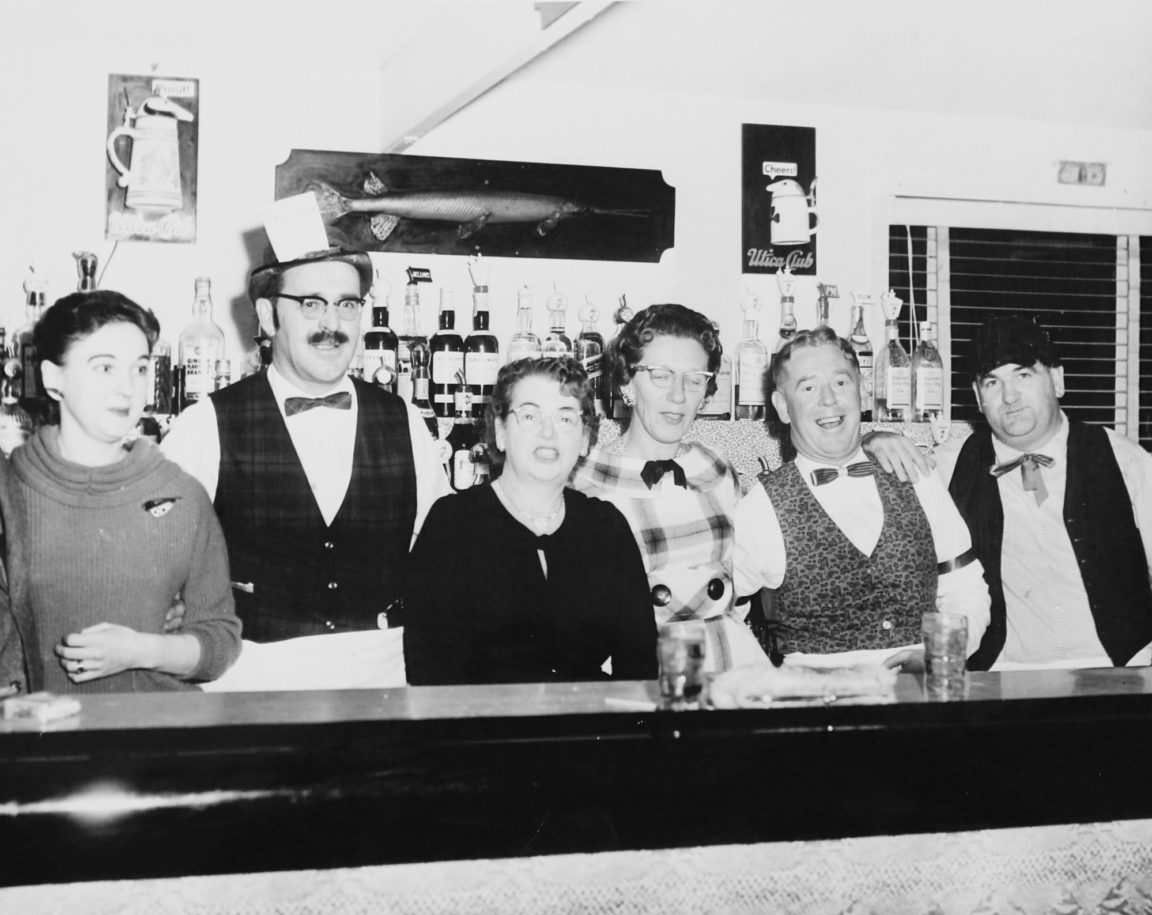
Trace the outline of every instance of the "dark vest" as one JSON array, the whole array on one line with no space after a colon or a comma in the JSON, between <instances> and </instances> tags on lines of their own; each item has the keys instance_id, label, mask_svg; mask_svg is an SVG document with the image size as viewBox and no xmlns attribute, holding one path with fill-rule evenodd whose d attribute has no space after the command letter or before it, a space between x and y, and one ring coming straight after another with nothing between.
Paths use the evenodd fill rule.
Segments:
<instances>
[{"instance_id":1,"label":"dark vest","mask_svg":"<svg viewBox=\"0 0 1152 915\"><path fill-rule=\"evenodd\" d=\"M1064 521L1078 564L1099 639L1114 665L1121 666L1152 639L1152 590L1149 585L1147 562L1139 532L1134 520L1131 501L1106 432L1102 428L1073 421L1069 423ZM1004 646L1006 635L1006 608L1001 573L1004 516L997 480L988 473L996 459L990 429L982 428L973 433L963 445L950 484L950 493L967 523L988 584L991 600L991 621L977 652L969 659L969 669L986 670L994 663Z\"/></svg>"},{"instance_id":2,"label":"dark vest","mask_svg":"<svg viewBox=\"0 0 1152 915\"><path fill-rule=\"evenodd\" d=\"M882 472L874 477L885 516L880 537L871 557L860 552L821 507L792 461L774 472L761 474L759 480L771 500L778 517L786 549L786 575L776 594L780 601L780 619L791 628L786 637L784 650L823 653L864 649L892 648L921 642L921 613L934 609L937 586L937 562L931 530L913 486Z\"/></svg>"},{"instance_id":3,"label":"dark vest","mask_svg":"<svg viewBox=\"0 0 1152 915\"><path fill-rule=\"evenodd\" d=\"M329 632L378 628L378 617L403 593L404 573L416 512L416 479L406 412L402 401L372 385L355 380L358 414L352 473L347 494L330 527L325 524L265 375L250 376L211 395L217 413L221 458L215 505L228 545L232 581L246 586L234 588L237 612L244 624L244 637L258 643ZM399 624L394 611L391 625Z\"/></svg>"}]
</instances>

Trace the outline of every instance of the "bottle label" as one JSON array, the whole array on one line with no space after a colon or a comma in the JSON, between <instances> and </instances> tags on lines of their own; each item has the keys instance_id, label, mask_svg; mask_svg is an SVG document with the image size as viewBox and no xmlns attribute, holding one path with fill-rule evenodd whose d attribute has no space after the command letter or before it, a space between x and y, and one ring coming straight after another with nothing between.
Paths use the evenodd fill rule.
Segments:
<instances>
[{"instance_id":1,"label":"bottle label","mask_svg":"<svg viewBox=\"0 0 1152 915\"><path fill-rule=\"evenodd\" d=\"M417 402L429 400L429 379L426 377L420 377L412 380L412 399Z\"/></svg>"},{"instance_id":2,"label":"bottle label","mask_svg":"<svg viewBox=\"0 0 1152 915\"><path fill-rule=\"evenodd\" d=\"M473 462L470 449L460 449L453 454L452 473L452 486L458 491L472 487L475 482L475 466Z\"/></svg>"},{"instance_id":3,"label":"bottle label","mask_svg":"<svg viewBox=\"0 0 1152 915\"><path fill-rule=\"evenodd\" d=\"M37 380L36 367L38 361L35 346L30 342L24 342L21 347L23 397L28 398L39 398L41 394Z\"/></svg>"},{"instance_id":4,"label":"bottle label","mask_svg":"<svg viewBox=\"0 0 1152 915\"><path fill-rule=\"evenodd\" d=\"M764 374L767 368L768 360L766 354L757 352L745 352L738 355L739 362L737 383L741 405L765 405L764 388Z\"/></svg>"},{"instance_id":5,"label":"bottle label","mask_svg":"<svg viewBox=\"0 0 1152 915\"><path fill-rule=\"evenodd\" d=\"M198 400L209 395L215 388L214 359L195 357L185 362L185 398L189 401Z\"/></svg>"},{"instance_id":6,"label":"bottle label","mask_svg":"<svg viewBox=\"0 0 1152 915\"><path fill-rule=\"evenodd\" d=\"M432 383L439 385L454 385L458 383L458 374L464 370L464 353L457 351L437 351L432 354L431 367Z\"/></svg>"},{"instance_id":7,"label":"bottle label","mask_svg":"<svg viewBox=\"0 0 1152 915\"><path fill-rule=\"evenodd\" d=\"M916 405L918 410L922 412L933 411L943 411L943 373L937 368L933 367L919 370L916 377Z\"/></svg>"},{"instance_id":8,"label":"bottle label","mask_svg":"<svg viewBox=\"0 0 1152 915\"><path fill-rule=\"evenodd\" d=\"M871 410L874 391L874 358L871 353L863 354L857 353L860 370L862 410Z\"/></svg>"},{"instance_id":9,"label":"bottle label","mask_svg":"<svg viewBox=\"0 0 1152 915\"><path fill-rule=\"evenodd\" d=\"M887 406L890 411L897 410L909 410L911 406L911 372L909 367L896 367L889 365L886 377Z\"/></svg>"},{"instance_id":10,"label":"bottle label","mask_svg":"<svg viewBox=\"0 0 1152 915\"><path fill-rule=\"evenodd\" d=\"M602 375L602 367L603 359L602 354L597 353L581 360L582 365L588 377L590 384L595 385L597 384Z\"/></svg>"},{"instance_id":11,"label":"bottle label","mask_svg":"<svg viewBox=\"0 0 1152 915\"><path fill-rule=\"evenodd\" d=\"M471 352L466 354L464 361L465 377L469 385L495 385L496 379L500 365L499 353L477 352Z\"/></svg>"}]
</instances>

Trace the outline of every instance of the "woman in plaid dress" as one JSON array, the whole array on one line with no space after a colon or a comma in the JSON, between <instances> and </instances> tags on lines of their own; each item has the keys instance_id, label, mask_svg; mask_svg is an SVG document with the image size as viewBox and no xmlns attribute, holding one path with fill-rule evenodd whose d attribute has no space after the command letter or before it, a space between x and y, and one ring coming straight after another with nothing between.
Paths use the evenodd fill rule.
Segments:
<instances>
[{"instance_id":1,"label":"woman in plaid dress","mask_svg":"<svg viewBox=\"0 0 1152 915\"><path fill-rule=\"evenodd\" d=\"M717 331L704 315L677 304L657 304L640 311L625 325L610 348L612 378L632 412L629 426L613 444L593 450L575 469L570 486L614 504L628 520L644 559L657 623L688 619L705 619L709 638L705 667L713 672L766 659L763 650L736 610L733 582L734 538L732 516L740 495L738 474L727 459L697 442L683 441L705 399L714 393L722 349Z\"/></svg>"}]
</instances>

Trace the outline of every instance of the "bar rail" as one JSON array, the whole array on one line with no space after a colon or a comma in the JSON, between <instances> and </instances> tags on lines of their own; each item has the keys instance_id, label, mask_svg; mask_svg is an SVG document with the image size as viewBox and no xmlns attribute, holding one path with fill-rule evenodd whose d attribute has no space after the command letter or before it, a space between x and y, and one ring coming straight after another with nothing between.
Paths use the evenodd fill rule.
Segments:
<instances>
[{"instance_id":1,"label":"bar rail","mask_svg":"<svg viewBox=\"0 0 1152 915\"><path fill-rule=\"evenodd\" d=\"M969 699L951 704L925 701L920 676L901 674L893 700L677 713L655 710L655 682L544 684L293 693L112 695L84 697L81 715L42 727L0 721L0 818L6 841L0 885L216 874L901 834L1152 818L1152 783L1138 757L1152 743L1152 674L1147 668L971 674Z\"/></svg>"}]
</instances>

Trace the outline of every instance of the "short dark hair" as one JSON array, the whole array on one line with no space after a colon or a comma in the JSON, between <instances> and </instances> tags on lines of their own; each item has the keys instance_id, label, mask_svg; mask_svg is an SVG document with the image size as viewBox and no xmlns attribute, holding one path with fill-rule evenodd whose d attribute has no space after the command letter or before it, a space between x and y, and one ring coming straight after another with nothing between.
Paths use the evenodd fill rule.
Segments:
<instances>
[{"instance_id":1,"label":"short dark hair","mask_svg":"<svg viewBox=\"0 0 1152 915\"><path fill-rule=\"evenodd\" d=\"M779 390L784 370L794 351L803 348L812 348L822 346L837 346L859 374L859 362L851 343L847 340L838 336L834 330L826 326L820 326L813 329L800 331L772 357L770 370L771 380L771 390Z\"/></svg>"},{"instance_id":2,"label":"short dark hair","mask_svg":"<svg viewBox=\"0 0 1152 915\"><path fill-rule=\"evenodd\" d=\"M608 364L613 384L620 388L627 385L635 375L635 366L643 362L643 353L646 346L659 336L671 336L697 340L707 355L707 370L714 373L708 384L707 395L713 395L717 388L716 373L720 367L723 350L718 329L712 321L700 313L676 303L653 304L635 314L624 326L608 348Z\"/></svg>"},{"instance_id":3,"label":"short dark hair","mask_svg":"<svg viewBox=\"0 0 1152 915\"><path fill-rule=\"evenodd\" d=\"M529 377L542 377L555 380L563 393L574 397L580 402L580 412L589 436L589 445L594 446L597 441L599 418L595 410L595 392L581 363L570 356L551 356L540 358L523 357L500 368L491 398L485 410L483 436L494 480L498 476L504 464L504 455L496 446L495 427L497 419L505 419L509 413L515 388L520 381Z\"/></svg>"},{"instance_id":4,"label":"short dark hair","mask_svg":"<svg viewBox=\"0 0 1152 915\"><path fill-rule=\"evenodd\" d=\"M974 340L974 357L972 377L974 383L1006 363L1030 367L1039 363L1051 368L1061 365L1060 358L1047 330L1033 317L1016 314L991 316L977 331Z\"/></svg>"},{"instance_id":5,"label":"short dark hair","mask_svg":"<svg viewBox=\"0 0 1152 915\"><path fill-rule=\"evenodd\" d=\"M68 350L74 342L89 336L108 324L125 323L138 327L146 338L150 354L159 336L160 326L154 314L113 289L71 293L59 299L44 312L33 330L33 340L38 360L47 360L61 366Z\"/></svg>"}]
</instances>

